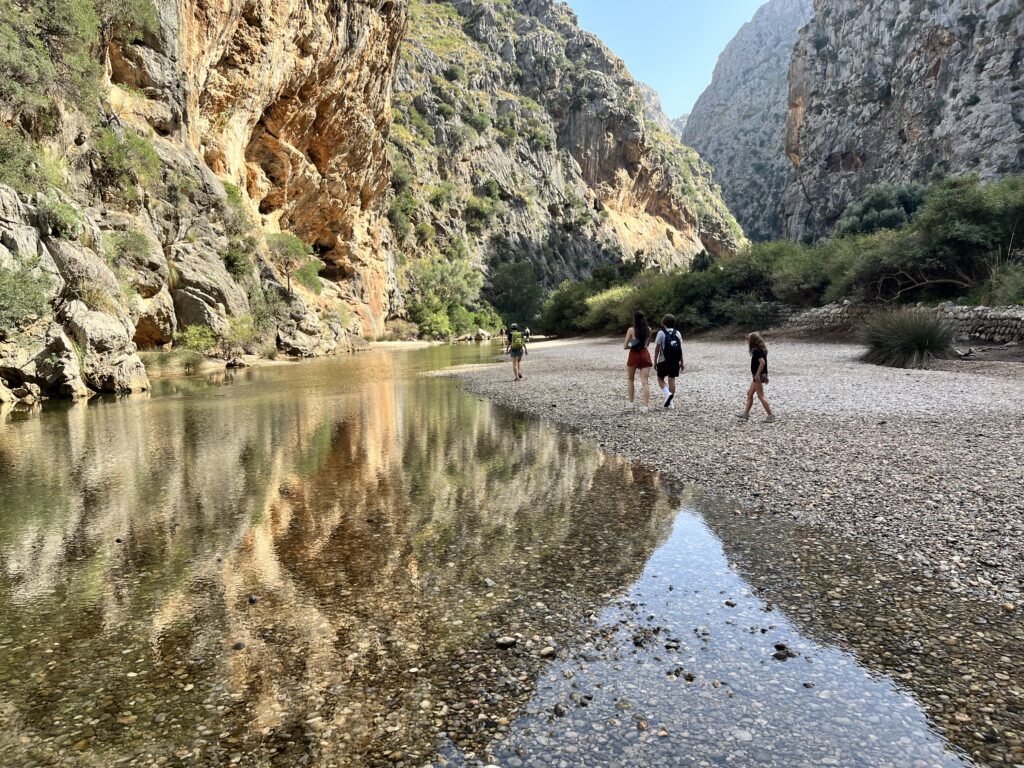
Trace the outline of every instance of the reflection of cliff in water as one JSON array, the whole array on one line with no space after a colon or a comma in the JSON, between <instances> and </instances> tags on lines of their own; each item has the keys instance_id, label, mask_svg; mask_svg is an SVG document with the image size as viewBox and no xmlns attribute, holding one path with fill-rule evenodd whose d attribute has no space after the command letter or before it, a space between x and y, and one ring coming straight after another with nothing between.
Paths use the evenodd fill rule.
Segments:
<instances>
[{"instance_id":1,"label":"reflection of cliff in water","mask_svg":"<svg viewBox=\"0 0 1024 768\"><path fill-rule=\"evenodd\" d=\"M802 633L824 644L837 646L854 654L861 665L889 676L914 695L939 731L953 744L983 763L1024 763L1024 655L1024 622L989 603L952 594L939 582L922 579L863 544L853 549L847 540L821 536L814 531L771 516L751 517L732 514L713 504L696 504L718 537L736 571L798 626Z\"/></svg>"},{"instance_id":2,"label":"reflection of cliff in water","mask_svg":"<svg viewBox=\"0 0 1024 768\"><path fill-rule=\"evenodd\" d=\"M313 763L368 764L387 752L428 757L438 730L466 750L489 742L529 696L542 662L526 645L534 635L563 644L610 593L626 588L670 529L673 507L651 474L586 448L574 438L495 411L437 380L396 381L378 367L371 386L356 372L339 386L336 370L319 386L281 393L254 376L212 392L78 406L5 428L0 440L0 677L0 745L21 760L80 754L82 764L104 763L145 753L171 755L220 765L236 754L314 755ZM521 634L519 648L498 652L490 634Z\"/></svg>"}]
</instances>

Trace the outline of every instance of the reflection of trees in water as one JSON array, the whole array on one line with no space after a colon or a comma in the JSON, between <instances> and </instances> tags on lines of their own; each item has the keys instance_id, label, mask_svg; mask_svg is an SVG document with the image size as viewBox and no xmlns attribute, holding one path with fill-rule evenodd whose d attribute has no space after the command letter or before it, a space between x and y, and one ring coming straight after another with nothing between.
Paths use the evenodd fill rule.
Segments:
<instances>
[{"instance_id":1,"label":"reflection of trees in water","mask_svg":"<svg viewBox=\"0 0 1024 768\"><path fill-rule=\"evenodd\" d=\"M581 447L575 439L503 414L458 394L448 383L430 379L399 385L382 378L349 398L203 398L79 406L3 433L0 460L9 477L0 488L0 507L18 510L0 523L0 603L9 605L0 621L0 716L12 740L27 734L42 756L55 736L101 759L191 745L207 725L205 760L244 750L313 751L340 761L377 745L430 747L440 717L449 732L469 743L486 741L501 712L511 718L540 662L524 654L497 654L488 635L492 629L565 637L606 595L632 582L671 524L671 508L650 475ZM475 691L482 704L458 715L449 705L465 691Z\"/></svg>"},{"instance_id":2,"label":"reflection of trees in water","mask_svg":"<svg viewBox=\"0 0 1024 768\"><path fill-rule=\"evenodd\" d=\"M784 612L804 634L824 644L837 646L854 654L861 665L888 676L919 700L932 723L956 746L987 764L999 756L1013 754L1012 764L1024 761L1020 737L1011 743L1003 735L1008 731L1020 734L1024 715L1024 658L1020 653L1024 639L1024 622L1003 614L998 606L950 593L940 581L922 579L865 545L852 548L849 541L826 536L788 521L764 517L755 521L699 499L697 507L723 543L727 555L741 576Z\"/></svg>"}]
</instances>

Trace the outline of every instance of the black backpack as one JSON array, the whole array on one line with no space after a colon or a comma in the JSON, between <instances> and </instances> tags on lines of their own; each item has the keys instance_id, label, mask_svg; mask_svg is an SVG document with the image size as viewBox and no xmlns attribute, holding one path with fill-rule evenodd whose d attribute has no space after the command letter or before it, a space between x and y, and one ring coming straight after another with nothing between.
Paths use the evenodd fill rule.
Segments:
<instances>
[{"instance_id":1,"label":"black backpack","mask_svg":"<svg viewBox=\"0 0 1024 768\"><path fill-rule=\"evenodd\" d=\"M681 337L677 329L664 329L665 339L662 353L664 357L665 362L673 363L677 363L681 362L682 358Z\"/></svg>"}]
</instances>

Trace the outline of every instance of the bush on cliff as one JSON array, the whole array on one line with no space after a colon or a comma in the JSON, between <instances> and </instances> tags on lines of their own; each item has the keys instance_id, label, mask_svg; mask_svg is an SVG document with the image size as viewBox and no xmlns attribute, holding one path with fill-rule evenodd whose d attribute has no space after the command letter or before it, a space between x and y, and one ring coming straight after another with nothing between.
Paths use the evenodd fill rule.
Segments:
<instances>
[{"instance_id":1,"label":"bush on cliff","mask_svg":"<svg viewBox=\"0 0 1024 768\"><path fill-rule=\"evenodd\" d=\"M47 294L50 287L50 281L45 275L36 273L29 269L12 270L0 268L0 338L10 338L22 327L33 318L42 316L49 310L49 298Z\"/></svg>"},{"instance_id":2,"label":"bush on cliff","mask_svg":"<svg viewBox=\"0 0 1024 768\"><path fill-rule=\"evenodd\" d=\"M862 357L865 362L899 368L926 368L932 361L947 358L952 354L953 333L949 325L933 314L908 308L881 311L868 318L863 329L863 340L868 349Z\"/></svg>"}]
</instances>

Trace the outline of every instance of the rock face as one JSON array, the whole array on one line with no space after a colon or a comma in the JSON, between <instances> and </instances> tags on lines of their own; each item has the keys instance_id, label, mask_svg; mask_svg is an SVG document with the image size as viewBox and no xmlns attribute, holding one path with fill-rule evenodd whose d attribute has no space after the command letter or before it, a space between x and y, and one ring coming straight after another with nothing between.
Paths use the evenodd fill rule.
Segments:
<instances>
[{"instance_id":1,"label":"rock face","mask_svg":"<svg viewBox=\"0 0 1024 768\"><path fill-rule=\"evenodd\" d=\"M769 0L739 31L719 57L711 83L698 99L682 131L683 141L696 149L713 167L715 180L721 187L724 199L751 240L764 240L778 237L781 232L779 205L792 167L783 152L786 121L787 75L799 29L810 19L813 11L811 0Z\"/></svg>"},{"instance_id":2,"label":"rock face","mask_svg":"<svg viewBox=\"0 0 1024 768\"><path fill-rule=\"evenodd\" d=\"M353 333L377 333L398 307L395 271L384 209L389 176L386 150L394 70L408 15L405 0L185 0L155 4L158 24L148 33L126 39L116 31L107 51L100 126L68 105L47 149L66 162L66 172L54 189L29 195L0 185L0 268L29 284L39 283L49 306L19 315L16 326L0 328L0 372L11 391L30 384L46 395L82 397L97 391L127 393L150 386L137 349L171 345L177 332L204 325L215 333L225 354L272 345L297 356L324 355L357 347ZM267 247L264 233L291 232L321 261L319 280L293 280L295 291L288 293L286 272L297 269Z\"/></svg>"},{"instance_id":3,"label":"rock face","mask_svg":"<svg viewBox=\"0 0 1024 768\"><path fill-rule=\"evenodd\" d=\"M365 330L378 332L392 307L394 273L389 245L381 227L381 197L387 186L386 138L391 116L391 83L407 16L403 0L300 0L213 3L208 0L185 0L178 4L161 4L159 35L133 44L115 43L110 51L112 78L158 99L167 109L147 115L156 131L177 134L218 177L241 186L266 223L291 232L310 245L327 265L322 274L342 286L342 294Z\"/></svg>"},{"instance_id":4,"label":"rock face","mask_svg":"<svg viewBox=\"0 0 1024 768\"><path fill-rule=\"evenodd\" d=\"M976 173L987 179L1024 170L1024 95L1021 63L1024 56L1024 13L1018 0L951 0L941 3L876 0L815 0L815 16L800 34L790 70L789 110L785 148L795 169L781 202L784 233L792 239L815 239L827 234L847 205L871 182L927 181L932 173Z\"/></svg>"},{"instance_id":5,"label":"rock face","mask_svg":"<svg viewBox=\"0 0 1024 768\"><path fill-rule=\"evenodd\" d=\"M446 0L442 2L412 0L410 26L396 80L395 119L391 134L395 166L403 177L395 186L407 223L397 249L413 259L444 248L464 251L485 269L506 262L529 260L541 281L551 288L566 278L579 278L600 264L638 259L651 266L683 265L703 250L730 255L743 243L743 234L718 195L707 167L694 152L646 119L642 87L596 37L579 29L571 9L553 0Z\"/></svg>"}]
</instances>

